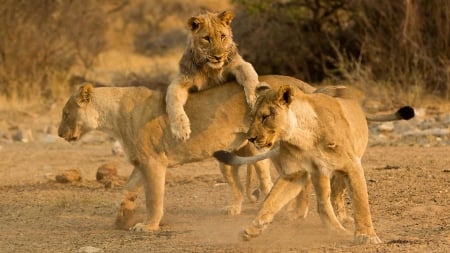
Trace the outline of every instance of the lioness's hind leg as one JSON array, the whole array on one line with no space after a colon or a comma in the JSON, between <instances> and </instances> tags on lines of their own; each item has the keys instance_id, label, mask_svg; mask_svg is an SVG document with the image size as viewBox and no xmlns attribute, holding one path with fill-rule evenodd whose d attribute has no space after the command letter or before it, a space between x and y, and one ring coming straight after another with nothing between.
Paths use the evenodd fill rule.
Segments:
<instances>
[{"instance_id":1,"label":"lioness's hind leg","mask_svg":"<svg viewBox=\"0 0 450 253\"><path fill-rule=\"evenodd\" d=\"M246 186L246 193L247 197L250 202L256 202L259 198L261 194L260 190L258 187L257 189L253 188L253 182L255 171L255 165L253 164L248 164L247 167Z\"/></svg>"},{"instance_id":2,"label":"lioness's hind leg","mask_svg":"<svg viewBox=\"0 0 450 253\"><path fill-rule=\"evenodd\" d=\"M345 176L341 173L340 172L336 172L332 177L331 182L331 202L333 206L338 219L341 223L352 223L353 219L347 215L346 209L345 206L344 196L346 188L346 180Z\"/></svg>"},{"instance_id":3,"label":"lioness's hind leg","mask_svg":"<svg viewBox=\"0 0 450 253\"><path fill-rule=\"evenodd\" d=\"M145 199L147 212L146 217L143 223L138 223L130 230L137 232L147 232L159 230L159 225L164 213L163 205L164 203L165 178L167 163L161 163L164 159L160 157L154 158L149 157L145 160L149 163L140 164L139 169L143 176L145 195Z\"/></svg>"},{"instance_id":4,"label":"lioness's hind leg","mask_svg":"<svg viewBox=\"0 0 450 253\"><path fill-rule=\"evenodd\" d=\"M234 166L226 165L220 162L220 169L223 176L225 180L231 188L232 192L232 205L225 207L226 214L231 215L237 215L241 213L241 209L243 200L243 188L239 176L239 166Z\"/></svg>"},{"instance_id":5,"label":"lioness's hind leg","mask_svg":"<svg viewBox=\"0 0 450 253\"><path fill-rule=\"evenodd\" d=\"M168 115L170 127L172 133L176 138L180 140L185 141L189 138L191 133L190 124L189 118L184 110L184 106L187 100L188 96L188 91L190 83L182 78L178 77L168 86L166 96L166 110Z\"/></svg>"},{"instance_id":6,"label":"lioness's hind leg","mask_svg":"<svg viewBox=\"0 0 450 253\"><path fill-rule=\"evenodd\" d=\"M141 172L135 168L129 178L125 187L123 200L121 202L117 215L115 223L116 228L121 229L127 229L127 230L133 226L137 223L135 216L135 211L136 205L135 201L138 196L138 192L143 184L143 180Z\"/></svg>"},{"instance_id":7,"label":"lioness's hind leg","mask_svg":"<svg viewBox=\"0 0 450 253\"><path fill-rule=\"evenodd\" d=\"M263 194L267 195L270 191L272 189L273 185L272 179L270 171L271 167L271 161L267 159L258 162L254 164L256 173L257 173L259 180L259 187Z\"/></svg>"},{"instance_id":8,"label":"lioness's hind leg","mask_svg":"<svg viewBox=\"0 0 450 253\"><path fill-rule=\"evenodd\" d=\"M312 183L311 180L307 180L303 190L288 204L288 210L287 208L289 219L293 220L305 218L307 216L309 209L309 198L311 194L312 187Z\"/></svg>"},{"instance_id":9,"label":"lioness's hind leg","mask_svg":"<svg viewBox=\"0 0 450 253\"><path fill-rule=\"evenodd\" d=\"M354 215L355 223L355 232L354 239L355 243L360 244L368 244L366 243L374 244L381 243L381 241L375 232L373 227L369 205L367 187L362 167L359 160L349 166L347 171L349 186L349 193L352 200L353 211Z\"/></svg>"},{"instance_id":10,"label":"lioness's hind leg","mask_svg":"<svg viewBox=\"0 0 450 253\"><path fill-rule=\"evenodd\" d=\"M330 199L331 190L330 183L330 178L322 174L319 169L317 169L311 173L311 179L313 183L315 190L317 198L317 209L320 217L322 221L328 228L338 231L345 232L345 229L338 220L333 210Z\"/></svg>"}]
</instances>

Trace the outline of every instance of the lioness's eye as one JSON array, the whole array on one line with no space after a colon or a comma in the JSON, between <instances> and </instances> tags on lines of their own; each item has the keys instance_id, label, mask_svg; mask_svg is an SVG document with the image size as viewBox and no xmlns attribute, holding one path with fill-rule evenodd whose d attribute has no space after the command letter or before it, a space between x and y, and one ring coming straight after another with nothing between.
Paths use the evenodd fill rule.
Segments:
<instances>
[{"instance_id":1,"label":"lioness's eye","mask_svg":"<svg viewBox=\"0 0 450 253\"><path fill-rule=\"evenodd\" d=\"M204 40L208 42L210 42L210 37L208 36L206 36L202 38L204 39Z\"/></svg>"},{"instance_id":2,"label":"lioness's eye","mask_svg":"<svg viewBox=\"0 0 450 253\"><path fill-rule=\"evenodd\" d=\"M262 115L262 123L266 123L264 122L268 119L269 115Z\"/></svg>"},{"instance_id":3,"label":"lioness's eye","mask_svg":"<svg viewBox=\"0 0 450 253\"><path fill-rule=\"evenodd\" d=\"M224 40L226 37L226 35L224 34L221 35L221 40Z\"/></svg>"}]
</instances>

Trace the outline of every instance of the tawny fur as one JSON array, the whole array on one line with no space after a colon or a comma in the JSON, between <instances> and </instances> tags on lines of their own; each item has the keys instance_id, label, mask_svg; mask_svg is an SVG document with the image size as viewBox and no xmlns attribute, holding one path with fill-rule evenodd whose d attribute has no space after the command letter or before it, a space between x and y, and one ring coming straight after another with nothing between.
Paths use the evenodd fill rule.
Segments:
<instances>
[{"instance_id":1,"label":"tawny fur","mask_svg":"<svg viewBox=\"0 0 450 253\"><path fill-rule=\"evenodd\" d=\"M214 86L219 85L231 80L235 80L244 88L247 104L252 107L255 99L255 88L259 83L258 76L252 65L244 60L240 55L233 39L230 24L233 18L233 13L229 11L225 11L220 13L215 13L207 12L197 16L191 17L188 21L188 25L190 29L188 41L183 55L179 63L179 72L167 89L166 101L168 105L166 109L168 114L172 133L178 140L185 141L191 137L191 127L189 118L183 108L189 96L189 91L197 91L206 89Z\"/></svg>"},{"instance_id":2,"label":"tawny fur","mask_svg":"<svg viewBox=\"0 0 450 253\"><path fill-rule=\"evenodd\" d=\"M272 221L274 216L285 204L296 196L307 186L309 176L315 188L318 201L318 209L321 219L329 228L339 231L346 231L335 216L330 198L334 200L334 205L337 213L345 212L342 196L346 183L352 200L355 226L355 242L360 243L381 243L374 230L369 207L367 188L361 161L368 142L368 133L367 120L358 100L346 98L334 97L318 93L312 94L306 94L290 86L283 86L279 88L264 91L258 98L253 116L253 120L248 133L249 139L254 142L257 147L263 148L279 146L279 152L268 152L280 175L253 222L246 229L243 237L247 239L259 235L268 224ZM400 119L391 115L380 119ZM330 186L330 177L333 177L333 182Z\"/></svg>"}]
</instances>

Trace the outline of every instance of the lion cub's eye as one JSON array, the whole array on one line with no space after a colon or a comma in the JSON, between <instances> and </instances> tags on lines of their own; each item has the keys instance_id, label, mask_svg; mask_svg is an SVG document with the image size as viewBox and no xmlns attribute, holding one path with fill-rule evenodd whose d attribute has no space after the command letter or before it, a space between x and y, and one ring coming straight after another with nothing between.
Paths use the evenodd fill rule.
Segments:
<instances>
[{"instance_id":1,"label":"lion cub's eye","mask_svg":"<svg viewBox=\"0 0 450 253\"><path fill-rule=\"evenodd\" d=\"M226 35L225 34L221 34L221 40L223 41L226 37Z\"/></svg>"},{"instance_id":2,"label":"lion cub's eye","mask_svg":"<svg viewBox=\"0 0 450 253\"><path fill-rule=\"evenodd\" d=\"M203 39L204 40L209 43L210 41L210 37L208 36L204 36Z\"/></svg>"},{"instance_id":3,"label":"lion cub's eye","mask_svg":"<svg viewBox=\"0 0 450 253\"><path fill-rule=\"evenodd\" d=\"M262 123L266 123L264 122L268 119L270 115L262 115Z\"/></svg>"}]
</instances>

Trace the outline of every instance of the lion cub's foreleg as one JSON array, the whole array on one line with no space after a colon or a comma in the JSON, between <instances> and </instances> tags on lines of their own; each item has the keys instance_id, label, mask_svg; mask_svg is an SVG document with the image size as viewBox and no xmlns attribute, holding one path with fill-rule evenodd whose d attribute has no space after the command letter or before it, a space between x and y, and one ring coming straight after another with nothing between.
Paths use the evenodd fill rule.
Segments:
<instances>
[{"instance_id":1,"label":"lion cub's foreleg","mask_svg":"<svg viewBox=\"0 0 450 253\"><path fill-rule=\"evenodd\" d=\"M193 83L186 78L179 76L168 86L166 96L166 110L168 115L171 131L174 137L180 140L184 141L189 139L191 132L189 119L184 109L184 106L188 98L189 87Z\"/></svg>"},{"instance_id":2,"label":"lion cub's foreleg","mask_svg":"<svg viewBox=\"0 0 450 253\"><path fill-rule=\"evenodd\" d=\"M231 69L231 73L235 76L236 80L239 84L243 86L246 97L247 104L252 108L256 100L256 88L259 84L258 75L253 66L249 63L245 61L239 56L241 60Z\"/></svg>"}]
</instances>

